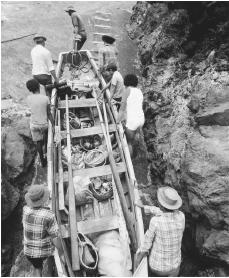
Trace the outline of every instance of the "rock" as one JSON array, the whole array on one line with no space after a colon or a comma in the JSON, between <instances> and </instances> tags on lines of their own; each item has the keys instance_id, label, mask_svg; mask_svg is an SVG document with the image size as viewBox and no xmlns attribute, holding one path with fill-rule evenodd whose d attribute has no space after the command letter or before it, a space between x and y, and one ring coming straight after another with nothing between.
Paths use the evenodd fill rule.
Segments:
<instances>
[{"instance_id":1,"label":"rock","mask_svg":"<svg viewBox=\"0 0 229 278\"><path fill-rule=\"evenodd\" d=\"M30 138L29 130L28 127L20 125L20 128L15 127L5 128L2 131L2 147L1 145L2 152L2 158L5 164L5 175L10 179L14 179L18 177L23 173L25 173L32 162L34 158L36 153L36 149L31 139L25 140L22 138L25 137ZM23 120L20 122L20 124L24 121L28 124L26 120ZM20 136L17 130L21 133L22 136Z\"/></svg>"},{"instance_id":2,"label":"rock","mask_svg":"<svg viewBox=\"0 0 229 278\"><path fill-rule=\"evenodd\" d=\"M196 97L192 97L190 101L187 105L187 106L193 113L197 113L199 110L200 106L200 102L198 98Z\"/></svg>"},{"instance_id":3,"label":"rock","mask_svg":"<svg viewBox=\"0 0 229 278\"><path fill-rule=\"evenodd\" d=\"M220 231L216 230L211 232L209 236L205 241L201 250L202 253L210 258L222 261L229 265L229 231L224 230Z\"/></svg>"},{"instance_id":4,"label":"rock","mask_svg":"<svg viewBox=\"0 0 229 278\"><path fill-rule=\"evenodd\" d=\"M199 125L214 125L229 126L229 102L225 102L227 103L222 103L215 107L209 107L204 110L204 112L200 112L197 116L196 114L196 120Z\"/></svg>"},{"instance_id":5,"label":"rock","mask_svg":"<svg viewBox=\"0 0 229 278\"><path fill-rule=\"evenodd\" d=\"M1 207L1 217L2 221L9 217L11 213L17 205L20 197L19 191L15 188L3 177L2 176L1 189L1 202L2 200Z\"/></svg>"}]
</instances>

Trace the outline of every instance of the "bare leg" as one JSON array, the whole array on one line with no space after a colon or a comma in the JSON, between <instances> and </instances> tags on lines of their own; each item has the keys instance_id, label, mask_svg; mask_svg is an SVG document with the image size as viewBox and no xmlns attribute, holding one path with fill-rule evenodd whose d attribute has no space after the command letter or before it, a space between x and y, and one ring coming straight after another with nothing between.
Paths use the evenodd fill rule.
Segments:
<instances>
[{"instance_id":1,"label":"bare leg","mask_svg":"<svg viewBox=\"0 0 229 278\"><path fill-rule=\"evenodd\" d=\"M42 277L42 268L34 268L34 272L32 273L34 273L34 277Z\"/></svg>"},{"instance_id":2,"label":"bare leg","mask_svg":"<svg viewBox=\"0 0 229 278\"><path fill-rule=\"evenodd\" d=\"M43 139L44 137L43 143L44 141L44 154L48 153L47 152L47 148L48 134L48 129L44 131L44 136Z\"/></svg>"},{"instance_id":3,"label":"bare leg","mask_svg":"<svg viewBox=\"0 0 229 278\"><path fill-rule=\"evenodd\" d=\"M133 145L135 137L136 131L136 130L134 131L127 128L126 127L125 131L127 139L128 146L129 148L131 158L133 155Z\"/></svg>"},{"instance_id":4,"label":"bare leg","mask_svg":"<svg viewBox=\"0 0 229 278\"><path fill-rule=\"evenodd\" d=\"M38 141L37 144L37 150L39 154L42 166L43 167L45 167L47 163L47 160L44 159L43 150L43 141Z\"/></svg>"}]
</instances>

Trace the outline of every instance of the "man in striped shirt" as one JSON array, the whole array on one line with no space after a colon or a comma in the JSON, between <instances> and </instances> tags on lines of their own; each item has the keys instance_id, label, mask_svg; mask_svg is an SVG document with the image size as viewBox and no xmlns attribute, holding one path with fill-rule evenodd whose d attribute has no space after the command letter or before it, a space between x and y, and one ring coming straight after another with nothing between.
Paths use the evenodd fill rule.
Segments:
<instances>
[{"instance_id":1,"label":"man in striped shirt","mask_svg":"<svg viewBox=\"0 0 229 278\"><path fill-rule=\"evenodd\" d=\"M158 189L157 195L160 209L154 207L142 206L148 213L155 214L151 219L149 227L145 235L144 241L137 253L137 257L136 264L138 264L144 256L149 254L149 265L153 276L157 276L164 277L162 276L174 277L178 276L181 262L181 245L185 224L185 217L183 213L178 210L182 205L182 201L176 190L170 187L163 187Z\"/></svg>"}]
</instances>

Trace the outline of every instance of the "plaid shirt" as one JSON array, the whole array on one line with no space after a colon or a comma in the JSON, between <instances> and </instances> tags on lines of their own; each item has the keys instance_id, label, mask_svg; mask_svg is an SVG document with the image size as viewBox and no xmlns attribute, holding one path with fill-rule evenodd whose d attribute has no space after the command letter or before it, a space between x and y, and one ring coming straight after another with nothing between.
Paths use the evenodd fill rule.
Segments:
<instances>
[{"instance_id":1,"label":"plaid shirt","mask_svg":"<svg viewBox=\"0 0 229 278\"><path fill-rule=\"evenodd\" d=\"M24 206L23 211L23 216L24 240L24 254L31 257L36 258L47 257L53 254L54 246L51 239L58 236L58 227L56 219L54 213L48 208L31 208L27 206Z\"/></svg>"},{"instance_id":2,"label":"plaid shirt","mask_svg":"<svg viewBox=\"0 0 229 278\"><path fill-rule=\"evenodd\" d=\"M117 64L117 58L118 52L116 47L112 45L105 44L99 48L98 57L98 61L99 67L107 66L109 63L114 62Z\"/></svg>"},{"instance_id":3,"label":"plaid shirt","mask_svg":"<svg viewBox=\"0 0 229 278\"><path fill-rule=\"evenodd\" d=\"M181 245L183 233L185 225L185 217L182 212L178 210L170 213L165 213L151 218L149 228L145 234L144 242L139 251L146 252L150 250L149 260L149 264L152 269L159 271L168 271L172 270L176 268L180 265L181 261Z\"/></svg>"}]
</instances>

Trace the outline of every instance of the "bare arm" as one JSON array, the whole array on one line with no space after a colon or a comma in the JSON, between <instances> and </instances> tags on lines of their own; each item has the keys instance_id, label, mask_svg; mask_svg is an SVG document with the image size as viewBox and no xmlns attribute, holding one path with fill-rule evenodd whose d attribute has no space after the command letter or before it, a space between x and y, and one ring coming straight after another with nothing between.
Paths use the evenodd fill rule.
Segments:
<instances>
[{"instance_id":1,"label":"bare arm","mask_svg":"<svg viewBox=\"0 0 229 278\"><path fill-rule=\"evenodd\" d=\"M55 70L51 70L50 72L53 77L56 83L57 82L58 84L59 81L56 75L56 74Z\"/></svg>"},{"instance_id":2,"label":"bare arm","mask_svg":"<svg viewBox=\"0 0 229 278\"><path fill-rule=\"evenodd\" d=\"M122 97L121 105L117 119L117 123L118 123L124 120L125 113L126 111L127 99L130 93L130 88L127 88L127 90L126 88Z\"/></svg>"}]
</instances>

